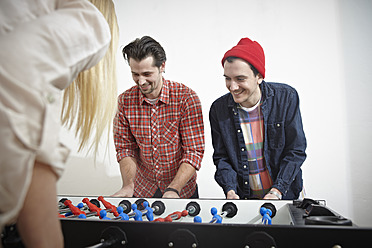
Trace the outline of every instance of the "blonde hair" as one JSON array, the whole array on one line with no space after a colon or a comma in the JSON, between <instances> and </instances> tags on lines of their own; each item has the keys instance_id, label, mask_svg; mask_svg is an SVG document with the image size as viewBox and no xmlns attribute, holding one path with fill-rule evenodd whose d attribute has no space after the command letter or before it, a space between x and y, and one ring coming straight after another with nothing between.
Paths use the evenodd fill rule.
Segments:
<instances>
[{"instance_id":1,"label":"blonde hair","mask_svg":"<svg viewBox=\"0 0 372 248\"><path fill-rule=\"evenodd\" d=\"M62 123L70 129L76 121L75 130L75 136L79 137L79 151L88 146L89 142L93 133L94 133L93 141L88 148L88 153L94 146L94 154L97 155L99 143L104 130L107 128L107 143L108 143L111 132L113 118L116 112L117 106L117 87L116 64L116 55L118 44L119 33L114 3L110 0L88 0L92 3L99 9L108 22L111 32L111 43L106 54L97 65L88 70L81 72L76 79L64 92L61 117Z\"/></svg>"}]
</instances>

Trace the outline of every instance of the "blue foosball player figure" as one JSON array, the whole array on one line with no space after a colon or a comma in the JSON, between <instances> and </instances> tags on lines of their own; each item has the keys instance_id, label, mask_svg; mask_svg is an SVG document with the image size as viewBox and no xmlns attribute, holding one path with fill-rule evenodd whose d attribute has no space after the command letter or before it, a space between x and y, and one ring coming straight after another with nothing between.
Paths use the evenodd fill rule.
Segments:
<instances>
[{"instance_id":1,"label":"blue foosball player figure","mask_svg":"<svg viewBox=\"0 0 372 248\"><path fill-rule=\"evenodd\" d=\"M262 224L267 225L271 225L272 223L272 218L271 220L272 212L271 210L264 207L261 207L260 209L260 213L263 217L262 218Z\"/></svg>"},{"instance_id":2,"label":"blue foosball player figure","mask_svg":"<svg viewBox=\"0 0 372 248\"><path fill-rule=\"evenodd\" d=\"M120 219L123 220L129 220L129 216L125 213L124 212L123 207L119 206L118 208L117 206L117 211L119 214Z\"/></svg>"},{"instance_id":3,"label":"blue foosball player figure","mask_svg":"<svg viewBox=\"0 0 372 248\"><path fill-rule=\"evenodd\" d=\"M193 220L195 224L196 223L202 223L202 218L199 216L195 216Z\"/></svg>"},{"instance_id":4,"label":"blue foosball player figure","mask_svg":"<svg viewBox=\"0 0 372 248\"><path fill-rule=\"evenodd\" d=\"M135 204L132 204L132 210L134 213L135 214L133 218L137 221L142 221L142 213L141 211L137 209L137 204L133 203Z\"/></svg>"},{"instance_id":5,"label":"blue foosball player figure","mask_svg":"<svg viewBox=\"0 0 372 248\"><path fill-rule=\"evenodd\" d=\"M222 218L221 216L217 214L217 209L214 207L211 208L211 213L213 217L212 218L211 223L222 223Z\"/></svg>"},{"instance_id":6,"label":"blue foosball player figure","mask_svg":"<svg viewBox=\"0 0 372 248\"><path fill-rule=\"evenodd\" d=\"M153 221L154 218L153 213L153 209L150 207L148 202L146 200L145 202L144 200L143 205L145 209L146 211L147 209L146 216L149 221Z\"/></svg>"}]
</instances>

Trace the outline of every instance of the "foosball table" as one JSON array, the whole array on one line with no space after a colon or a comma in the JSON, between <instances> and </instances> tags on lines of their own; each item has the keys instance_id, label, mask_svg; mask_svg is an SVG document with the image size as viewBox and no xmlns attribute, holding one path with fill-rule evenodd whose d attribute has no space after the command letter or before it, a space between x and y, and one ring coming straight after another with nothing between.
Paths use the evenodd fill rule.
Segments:
<instances>
[{"instance_id":1,"label":"foosball table","mask_svg":"<svg viewBox=\"0 0 372 248\"><path fill-rule=\"evenodd\" d=\"M202 247L240 247L245 248L266 247L270 248L279 247L327 247L331 248L350 247L362 247L370 243L369 239L372 234L372 228L362 228L357 226L349 219L345 218L326 206L325 201L309 199L292 201L276 200L238 200L210 199L117 198L99 196L85 197L59 196L58 208L64 237L65 247L185 247L193 248ZM5 248L15 246L7 246L11 230L3 235L3 243Z\"/></svg>"}]
</instances>

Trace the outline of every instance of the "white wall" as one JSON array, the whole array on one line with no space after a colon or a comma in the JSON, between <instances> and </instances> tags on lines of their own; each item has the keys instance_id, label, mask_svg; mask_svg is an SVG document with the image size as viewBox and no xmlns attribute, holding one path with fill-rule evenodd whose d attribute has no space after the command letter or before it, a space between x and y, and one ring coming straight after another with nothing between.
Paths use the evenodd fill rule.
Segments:
<instances>
[{"instance_id":1,"label":"white wall","mask_svg":"<svg viewBox=\"0 0 372 248\"><path fill-rule=\"evenodd\" d=\"M244 36L258 41L263 46L266 56L266 81L271 81L287 83L296 88L300 96L302 117L308 144L307 152L308 157L303 166L304 181L308 198L325 199L331 208L362 226L372 226L372 214L365 215L365 210L370 208L372 201L370 190L372 184L369 178L372 170L368 163L371 159L369 144L372 135L369 129L372 125L371 110L372 104L367 95L371 92L372 76L370 66L372 34L370 27L372 4L369 0L347 0L309 1L287 0L280 1L242 0L191 0L187 1L169 0L142 0L134 1L114 0L116 7L121 35L120 44L124 46L136 38L145 35L150 35L162 44L167 54L167 61L165 78L184 83L196 91L202 102L205 126L206 148L201 170L198 174L199 193L202 198L224 198L223 192L214 180L215 167L212 161L212 147L208 114L211 102L228 91L224 85L223 71L220 61L224 53L238 42ZM110 195L121 186L120 176L113 144L110 140L109 154L105 157L101 154L95 167L91 157L76 153L76 144L71 133L66 131L62 134L65 141L72 146L72 155L68 162L66 172L58 184L60 194L75 195ZM118 55L118 65L119 93L133 85L128 65L124 62L119 48Z\"/></svg>"}]
</instances>

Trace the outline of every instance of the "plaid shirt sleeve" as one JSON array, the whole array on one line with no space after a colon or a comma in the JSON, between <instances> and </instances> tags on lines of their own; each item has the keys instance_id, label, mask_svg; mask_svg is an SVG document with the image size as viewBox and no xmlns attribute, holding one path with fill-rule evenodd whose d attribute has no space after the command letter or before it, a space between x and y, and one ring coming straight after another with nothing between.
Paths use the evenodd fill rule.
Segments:
<instances>
[{"instance_id":1,"label":"plaid shirt sleeve","mask_svg":"<svg viewBox=\"0 0 372 248\"><path fill-rule=\"evenodd\" d=\"M114 135L114 141L116 149L117 154L116 155L118 163L124 158L129 156L136 157L138 153L138 146L135 139L130 130L128 121L124 115L125 111L125 103L124 99L127 97L125 92L119 96L118 101L118 110L114 119L113 127Z\"/></svg>"},{"instance_id":2,"label":"plaid shirt sleeve","mask_svg":"<svg viewBox=\"0 0 372 248\"><path fill-rule=\"evenodd\" d=\"M182 146L184 153L180 163L187 163L193 166L196 170L200 169L205 147L204 146L204 127L202 111L201 103L196 93L191 90L191 94L185 99L185 103L183 106L181 118L180 129L180 133L182 141Z\"/></svg>"}]
</instances>

